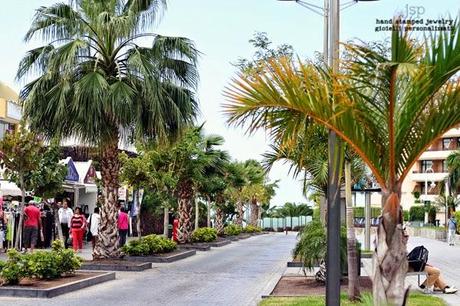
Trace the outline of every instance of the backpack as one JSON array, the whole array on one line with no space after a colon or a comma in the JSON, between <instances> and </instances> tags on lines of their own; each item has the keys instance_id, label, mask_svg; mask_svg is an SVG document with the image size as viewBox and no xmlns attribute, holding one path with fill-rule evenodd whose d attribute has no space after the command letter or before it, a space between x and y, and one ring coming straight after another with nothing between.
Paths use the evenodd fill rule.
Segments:
<instances>
[{"instance_id":1,"label":"backpack","mask_svg":"<svg viewBox=\"0 0 460 306\"><path fill-rule=\"evenodd\" d=\"M414 271L415 272L420 272L424 271L428 258L428 250L422 245L423 246L418 246L413 249L407 256L408 261L409 265Z\"/></svg>"}]
</instances>

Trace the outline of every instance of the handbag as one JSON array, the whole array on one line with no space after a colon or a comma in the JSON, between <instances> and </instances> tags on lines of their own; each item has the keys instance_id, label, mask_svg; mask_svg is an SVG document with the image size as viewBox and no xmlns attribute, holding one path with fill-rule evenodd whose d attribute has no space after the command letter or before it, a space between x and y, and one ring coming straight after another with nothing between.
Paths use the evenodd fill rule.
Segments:
<instances>
[{"instance_id":1,"label":"handbag","mask_svg":"<svg viewBox=\"0 0 460 306\"><path fill-rule=\"evenodd\" d=\"M86 240L87 242L92 241L93 237L92 233L91 232L91 224L92 214L89 218L88 223L86 236Z\"/></svg>"},{"instance_id":2,"label":"handbag","mask_svg":"<svg viewBox=\"0 0 460 306\"><path fill-rule=\"evenodd\" d=\"M67 245L72 245L73 241L71 234L67 240Z\"/></svg>"}]
</instances>

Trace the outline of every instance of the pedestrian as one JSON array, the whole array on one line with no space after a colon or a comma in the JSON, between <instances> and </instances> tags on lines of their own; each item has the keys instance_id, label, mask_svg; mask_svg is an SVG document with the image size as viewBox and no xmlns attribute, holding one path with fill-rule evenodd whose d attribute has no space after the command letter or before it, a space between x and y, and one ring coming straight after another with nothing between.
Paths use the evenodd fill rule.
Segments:
<instances>
[{"instance_id":1,"label":"pedestrian","mask_svg":"<svg viewBox=\"0 0 460 306\"><path fill-rule=\"evenodd\" d=\"M121 247L125 245L129 226L128 215L125 208L121 207L118 217L118 222L119 242L119 247Z\"/></svg>"},{"instance_id":2,"label":"pedestrian","mask_svg":"<svg viewBox=\"0 0 460 306\"><path fill-rule=\"evenodd\" d=\"M75 252L78 252L83 249L83 239L85 231L86 225L86 220L83 214L81 214L81 209L80 207L76 207L73 215L70 221L70 228L71 226L70 232L71 230L73 248Z\"/></svg>"},{"instance_id":3,"label":"pedestrian","mask_svg":"<svg viewBox=\"0 0 460 306\"><path fill-rule=\"evenodd\" d=\"M457 222L454 216L452 214L448 222L448 240L449 246L453 246L455 243L455 236L457 228Z\"/></svg>"},{"instance_id":4,"label":"pedestrian","mask_svg":"<svg viewBox=\"0 0 460 306\"><path fill-rule=\"evenodd\" d=\"M420 289L421 288L425 294L432 294L436 291L440 291L446 294L453 294L459 290L454 286L448 286L444 280L441 276L441 270L427 263L424 269L424 272L426 272L427 276L426 280L420 285Z\"/></svg>"},{"instance_id":5,"label":"pedestrian","mask_svg":"<svg viewBox=\"0 0 460 306\"><path fill-rule=\"evenodd\" d=\"M70 201L69 199L65 198L62 203L62 207L58 209L58 214L59 220L64 237L64 242L65 248L69 247L68 243L70 230L70 221L73 215L72 209L69 207Z\"/></svg>"},{"instance_id":6,"label":"pedestrian","mask_svg":"<svg viewBox=\"0 0 460 306\"><path fill-rule=\"evenodd\" d=\"M98 239L98 230L100 222L99 207L95 207L94 210L93 214L89 217L88 224L88 232L91 236L92 247L94 251L94 249Z\"/></svg>"},{"instance_id":7,"label":"pedestrian","mask_svg":"<svg viewBox=\"0 0 460 306\"><path fill-rule=\"evenodd\" d=\"M35 206L35 202L32 200L26 204L26 206L24 209L24 215L25 219L24 224L23 241L26 252L28 248L30 252L33 252L37 243L39 231L39 228L41 228L41 213L39 209ZM43 234L41 231L41 235L43 238Z\"/></svg>"}]
</instances>

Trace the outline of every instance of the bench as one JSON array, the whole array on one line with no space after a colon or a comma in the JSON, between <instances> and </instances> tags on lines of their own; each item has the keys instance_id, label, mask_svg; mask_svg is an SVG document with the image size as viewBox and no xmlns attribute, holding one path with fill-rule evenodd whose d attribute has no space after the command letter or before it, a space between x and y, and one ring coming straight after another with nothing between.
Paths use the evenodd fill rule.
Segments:
<instances>
[{"instance_id":1,"label":"bench","mask_svg":"<svg viewBox=\"0 0 460 306\"><path fill-rule=\"evenodd\" d=\"M418 280L418 285L419 287L421 283L420 282L420 276L423 275L425 276L426 274L427 273L423 271L417 272L410 271L412 272L406 272L406 277L411 276L417 276Z\"/></svg>"}]
</instances>

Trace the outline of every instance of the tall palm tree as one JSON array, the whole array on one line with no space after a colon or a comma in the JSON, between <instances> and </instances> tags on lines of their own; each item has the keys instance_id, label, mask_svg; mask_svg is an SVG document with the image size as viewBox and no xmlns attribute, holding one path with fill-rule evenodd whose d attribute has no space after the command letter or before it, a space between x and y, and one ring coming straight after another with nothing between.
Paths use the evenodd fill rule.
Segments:
<instances>
[{"instance_id":1,"label":"tall palm tree","mask_svg":"<svg viewBox=\"0 0 460 306\"><path fill-rule=\"evenodd\" d=\"M449 155L446 160L449 173L449 182L450 188L449 193L452 194L456 194L457 189L460 187L460 151L458 150Z\"/></svg>"},{"instance_id":2,"label":"tall palm tree","mask_svg":"<svg viewBox=\"0 0 460 306\"><path fill-rule=\"evenodd\" d=\"M20 91L24 104L24 115L31 129L47 137L71 137L100 148L104 204L101 209L101 220L98 242L93 254L95 258L112 257L118 255L116 221L120 163L118 159L118 147L120 140L129 140L135 138L161 140L178 135L183 127L193 122L197 111L197 103L193 93L198 81L196 62L198 53L191 41L185 38L161 36L150 32L153 25L158 22L160 13L166 8L166 0L76 0L69 4L61 3L39 8L25 37L26 42L36 38L46 42L43 46L30 50L21 61L17 73L17 78L23 80L35 78ZM149 48L139 45L139 39L152 39Z\"/></svg>"},{"instance_id":3,"label":"tall palm tree","mask_svg":"<svg viewBox=\"0 0 460 306\"><path fill-rule=\"evenodd\" d=\"M306 117L336 132L366 163L381 187L384 206L376 240L376 249L374 255L373 296L375 305L387 304L402 305L406 295L404 281L407 270L406 249L407 242L402 230L402 213L400 204L401 184L418 158L434 140L451 128L460 123L460 81L457 74L460 70L460 34L458 21L449 32L438 32L419 44L408 36L409 31L401 30L392 33L390 54L382 53L362 44L351 44L347 45L348 55L337 75L311 63L295 63L289 59L271 60L262 74L249 77L242 75L234 81L226 93L229 100L226 109L230 122L239 124L248 123L250 132L262 127L268 128L275 139L294 139Z\"/></svg>"}]
</instances>

